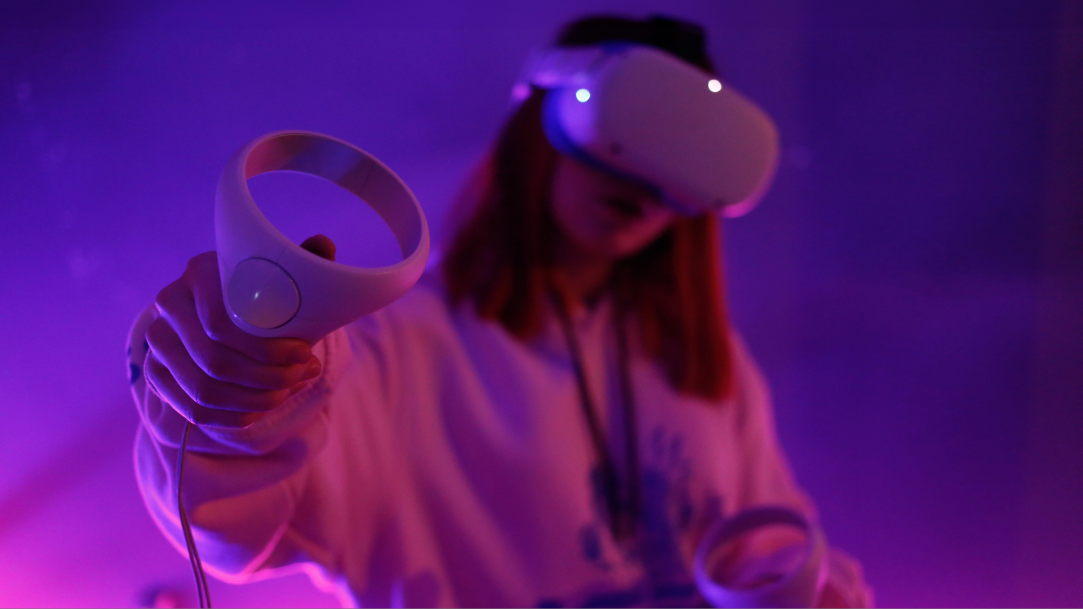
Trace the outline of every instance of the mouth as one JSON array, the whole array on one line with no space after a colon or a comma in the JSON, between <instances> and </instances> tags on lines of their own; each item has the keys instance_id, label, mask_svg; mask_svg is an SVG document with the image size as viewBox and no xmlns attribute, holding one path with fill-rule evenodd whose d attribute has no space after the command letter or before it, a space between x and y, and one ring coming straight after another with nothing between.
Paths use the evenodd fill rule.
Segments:
<instances>
[{"instance_id":1,"label":"mouth","mask_svg":"<svg viewBox=\"0 0 1083 609\"><path fill-rule=\"evenodd\" d=\"M618 216L629 219L634 219L642 217L646 211L643 203L634 199L619 197L610 197L605 200L605 206L609 209L615 212Z\"/></svg>"}]
</instances>

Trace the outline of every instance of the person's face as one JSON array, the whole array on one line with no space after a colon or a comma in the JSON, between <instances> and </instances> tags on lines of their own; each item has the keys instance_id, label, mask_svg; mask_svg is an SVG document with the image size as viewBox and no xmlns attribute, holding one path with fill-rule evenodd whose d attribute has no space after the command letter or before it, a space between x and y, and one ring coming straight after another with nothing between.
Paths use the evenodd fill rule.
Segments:
<instances>
[{"instance_id":1,"label":"person's face","mask_svg":"<svg viewBox=\"0 0 1083 609\"><path fill-rule=\"evenodd\" d=\"M562 154L558 161L551 194L553 215L563 237L584 254L614 261L633 255L647 246L669 228L677 214L663 205L651 190L592 168Z\"/></svg>"}]
</instances>

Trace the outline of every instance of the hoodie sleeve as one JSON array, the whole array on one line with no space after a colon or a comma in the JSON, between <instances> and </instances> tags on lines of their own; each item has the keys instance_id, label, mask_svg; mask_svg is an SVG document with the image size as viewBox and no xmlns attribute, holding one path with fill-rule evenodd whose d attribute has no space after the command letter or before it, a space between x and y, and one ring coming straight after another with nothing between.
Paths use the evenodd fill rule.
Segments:
<instances>
[{"instance_id":1,"label":"hoodie sleeve","mask_svg":"<svg viewBox=\"0 0 1083 609\"><path fill-rule=\"evenodd\" d=\"M302 563L316 564L327 578L342 572L343 560L366 556L376 524L389 505L384 479L387 467L387 388L389 359L380 339L381 318L377 315L366 323L370 331L353 341L343 328L326 337L312 349L323 365L323 375L256 423L242 430L191 426L184 465L183 492L197 547L209 572L226 581L246 581L256 572ZM141 419L135 443L135 467L141 494L156 524L182 554L187 554L177 510L177 478L178 450L185 420L149 388L142 371L148 349L144 334L158 313L152 305L135 322L129 336L129 365L132 394ZM348 393L340 390L345 375L357 377ZM348 542L350 556L343 555Z\"/></svg>"},{"instance_id":2,"label":"hoodie sleeve","mask_svg":"<svg viewBox=\"0 0 1083 609\"><path fill-rule=\"evenodd\" d=\"M810 499L798 486L777 436L771 396L761 373L741 340L735 336L733 341L736 376L736 424L742 454L746 459L741 478L739 497L739 509L764 504L782 505L802 511L812 520L818 520L815 507ZM831 607L871 607L873 603L872 591L865 582L861 564L850 555L829 546L825 559L827 566L827 576L818 606Z\"/></svg>"}]
</instances>

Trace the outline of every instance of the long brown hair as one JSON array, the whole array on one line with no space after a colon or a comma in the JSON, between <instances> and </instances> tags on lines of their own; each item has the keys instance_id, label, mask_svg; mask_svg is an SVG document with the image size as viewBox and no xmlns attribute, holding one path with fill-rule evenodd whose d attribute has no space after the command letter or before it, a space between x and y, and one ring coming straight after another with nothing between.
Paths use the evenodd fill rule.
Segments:
<instances>
[{"instance_id":1,"label":"long brown hair","mask_svg":"<svg viewBox=\"0 0 1083 609\"><path fill-rule=\"evenodd\" d=\"M465 196L478 199L471 214L453 236L441 264L452 303L472 300L479 317L500 322L509 332L523 340L536 336L543 328L554 257L553 247L558 229L550 208L551 185L559 155L544 135L541 116L545 91L535 90L508 119L487 158L475 174ZM678 218L666 232L641 251L614 264L611 286L621 310L633 314L644 349L662 365L677 391L715 401L731 394L732 366L724 304L719 224L712 214L688 218ZM704 50L702 31L693 25L662 18L639 21L610 17L594 17L571 23L558 38L558 45L573 46L619 40L652 44L710 72L715 72Z\"/></svg>"}]
</instances>

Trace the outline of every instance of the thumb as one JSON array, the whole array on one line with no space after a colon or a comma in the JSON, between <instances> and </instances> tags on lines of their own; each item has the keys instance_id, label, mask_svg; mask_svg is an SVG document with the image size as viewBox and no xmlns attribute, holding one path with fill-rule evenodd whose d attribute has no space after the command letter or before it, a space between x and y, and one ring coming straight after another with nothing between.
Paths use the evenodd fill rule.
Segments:
<instances>
[{"instance_id":1,"label":"thumb","mask_svg":"<svg viewBox=\"0 0 1083 609\"><path fill-rule=\"evenodd\" d=\"M302 248L330 261L335 261L336 247L333 241L328 237L322 234L317 234L305 240L300 244Z\"/></svg>"}]
</instances>

